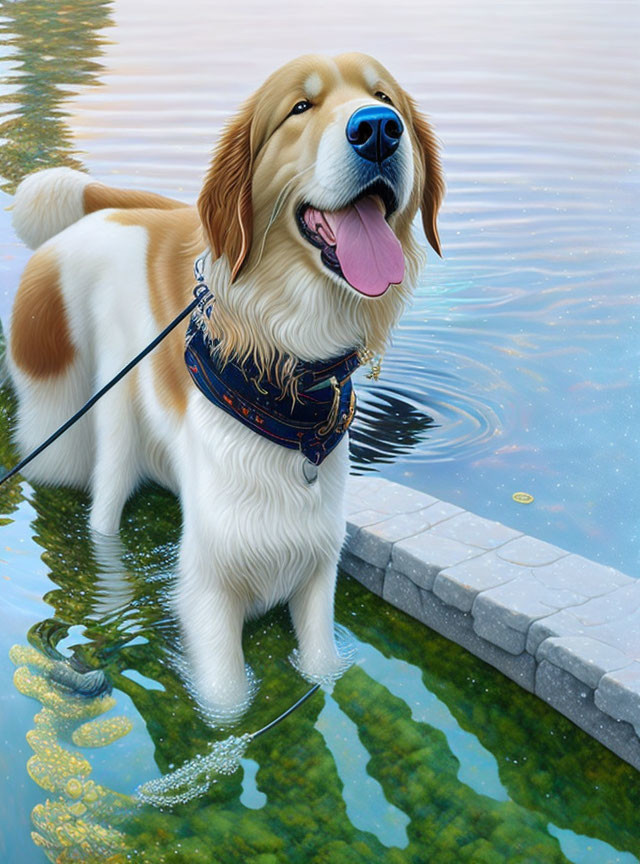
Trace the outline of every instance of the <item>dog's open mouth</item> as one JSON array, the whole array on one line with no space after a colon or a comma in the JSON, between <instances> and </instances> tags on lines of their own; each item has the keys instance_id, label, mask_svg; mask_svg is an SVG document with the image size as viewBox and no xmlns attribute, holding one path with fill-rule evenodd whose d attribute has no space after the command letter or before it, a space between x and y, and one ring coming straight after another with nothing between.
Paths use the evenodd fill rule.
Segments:
<instances>
[{"instance_id":1,"label":"dog's open mouth","mask_svg":"<svg viewBox=\"0 0 640 864\"><path fill-rule=\"evenodd\" d=\"M374 297L382 295L393 284L399 284L404 279L404 256L401 244L386 220L397 205L385 183L379 187L371 187L346 207L335 211L319 210L308 204L302 204L297 211L297 219L301 235L309 242L321 250L321 259L323 264L346 280L353 288L365 296Z\"/></svg>"}]
</instances>

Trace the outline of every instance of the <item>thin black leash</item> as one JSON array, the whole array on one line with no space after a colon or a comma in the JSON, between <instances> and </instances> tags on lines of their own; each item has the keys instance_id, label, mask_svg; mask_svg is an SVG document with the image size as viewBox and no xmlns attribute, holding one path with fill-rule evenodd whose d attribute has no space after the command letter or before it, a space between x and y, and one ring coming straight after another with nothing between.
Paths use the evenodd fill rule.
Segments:
<instances>
[{"instance_id":1,"label":"thin black leash","mask_svg":"<svg viewBox=\"0 0 640 864\"><path fill-rule=\"evenodd\" d=\"M195 262L195 273L197 282L196 289L197 295L182 312L135 357L113 378L89 399L80 409L39 446L25 457L0 479L0 487L18 473L44 450L54 442L92 408L94 404L125 376L143 359L182 321L194 310L200 301L200 289L204 284L203 261L204 255Z\"/></svg>"},{"instance_id":2,"label":"thin black leash","mask_svg":"<svg viewBox=\"0 0 640 864\"><path fill-rule=\"evenodd\" d=\"M17 474L44 450L53 443L91 409L95 403L119 382L124 377L143 359L182 321L194 310L201 301L201 289L205 287L204 276L204 262L205 255L197 259L194 267L196 279L195 298L160 333L113 378L97 392L71 417L40 445L20 461L0 479L0 486ZM250 734L251 741L266 732L278 724L298 708L319 689L320 684L315 684L285 711L256 732Z\"/></svg>"},{"instance_id":3,"label":"thin black leash","mask_svg":"<svg viewBox=\"0 0 640 864\"><path fill-rule=\"evenodd\" d=\"M320 683L317 683L312 687L299 699L285 711L273 720L263 727L255 732L250 734L252 740L266 732L272 728L283 720L301 705L321 687Z\"/></svg>"},{"instance_id":4,"label":"thin black leash","mask_svg":"<svg viewBox=\"0 0 640 864\"><path fill-rule=\"evenodd\" d=\"M112 379L91 397L80 409L40 445L5 474L0 480L0 486L6 482L18 473L44 450L54 442L92 408L94 404L114 386L145 357L183 320L192 312L200 301L198 296L150 343L135 357Z\"/></svg>"}]
</instances>

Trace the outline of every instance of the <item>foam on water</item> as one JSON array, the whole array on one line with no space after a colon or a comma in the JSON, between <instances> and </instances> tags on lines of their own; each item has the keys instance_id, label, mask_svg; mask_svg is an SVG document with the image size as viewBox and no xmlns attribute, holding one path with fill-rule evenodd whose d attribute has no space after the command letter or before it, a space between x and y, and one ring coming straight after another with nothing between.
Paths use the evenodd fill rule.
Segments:
<instances>
[{"instance_id":1,"label":"foam on water","mask_svg":"<svg viewBox=\"0 0 640 864\"><path fill-rule=\"evenodd\" d=\"M298 673L306 680L311 683L316 683L325 686L333 685L355 662L357 650L355 640L348 629L340 625L335 625L334 636L336 647L340 660L339 665L334 669L324 674L310 674L302 666L300 654L297 648L293 650L289 656L289 660Z\"/></svg>"},{"instance_id":2,"label":"foam on water","mask_svg":"<svg viewBox=\"0 0 640 864\"><path fill-rule=\"evenodd\" d=\"M199 755L185 763L178 769L160 778L146 782L136 790L135 796L140 803L149 804L161 808L174 806L185 803L206 793L212 784L217 782L216 775L231 775L237 770L249 744L253 737L251 733L246 733L239 737L232 735L225 739L212 744L209 753Z\"/></svg>"},{"instance_id":3,"label":"foam on water","mask_svg":"<svg viewBox=\"0 0 640 864\"><path fill-rule=\"evenodd\" d=\"M192 800L206 793L212 784L217 782L216 775L229 775L237 770L249 744L257 733L245 733L241 736L231 735L210 745L209 753L196 756L171 773L142 784L136 791L136 798L142 804L148 804L160 808L172 807ZM305 680L325 686L332 686L354 662L356 657L356 642L348 628L336 625L334 632L336 646L340 659L339 667L324 675L310 675L301 669L299 652L295 648L289 658L293 666ZM222 726L237 720L250 704L257 688L257 679L247 665L252 687L250 698L230 712L220 712L203 708L200 702L197 703L203 716L213 725ZM197 700L197 693L189 674L189 670L184 657L177 654L172 657L172 663L176 665L192 696Z\"/></svg>"},{"instance_id":4,"label":"foam on water","mask_svg":"<svg viewBox=\"0 0 640 864\"><path fill-rule=\"evenodd\" d=\"M259 688L260 681L249 664L244 665L248 681L247 695L243 700L230 707L224 707L208 704L203 701L193 678L191 667L183 652L179 648L168 655L170 664L180 676L186 690L192 698L201 717L207 725L214 729L223 729L235 727L253 702Z\"/></svg>"}]
</instances>

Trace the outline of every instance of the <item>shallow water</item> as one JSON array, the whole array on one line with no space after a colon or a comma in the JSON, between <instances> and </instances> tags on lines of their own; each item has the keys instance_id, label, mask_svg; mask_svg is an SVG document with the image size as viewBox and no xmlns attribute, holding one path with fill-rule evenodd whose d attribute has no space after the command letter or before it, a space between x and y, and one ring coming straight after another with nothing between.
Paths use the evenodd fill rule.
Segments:
<instances>
[{"instance_id":1,"label":"shallow water","mask_svg":"<svg viewBox=\"0 0 640 864\"><path fill-rule=\"evenodd\" d=\"M359 377L360 416L353 442L356 470L373 470L634 574L638 559L637 420L637 242L638 44L640 9L635 3L406 3L378 8L364 2L303 7L243 1L225 9L193 0L162 8L148 0L14 0L1 8L5 106L0 154L4 207L16 182L32 169L61 163L87 167L98 179L195 200L216 131L231 111L276 65L303 51L366 50L382 59L429 113L441 140L449 189L440 223L445 260L430 259L414 303L405 315L377 385ZM249 746L238 770L193 801L167 813L137 808L130 797L136 787L207 751L214 740L263 726L308 687L286 660L294 644L286 615L278 611L248 630L247 656L261 683L257 699L238 728L214 734L203 720L170 660L177 636L169 602L179 518L176 502L160 490L145 489L128 508L121 546L91 547L83 496L14 484L0 493L0 712L4 745L0 750L0 859L7 862L90 861L131 853L136 861L375 862L457 862L571 861L580 864L635 861L640 853L637 773L493 670L344 579L338 593L337 620L352 631L359 662L332 688L317 694L290 719ZM75 702L46 677L52 648L108 675L116 702ZM0 209L0 315L5 320L27 254L10 232L9 214ZM0 433L0 464L12 464L6 421ZM512 502L515 490L535 495L531 506ZM77 730L92 712L109 723ZM6 391L0 404L4 422L13 409ZM101 748L78 746L75 741L111 740Z\"/></svg>"},{"instance_id":2,"label":"shallow water","mask_svg":"<svg viewBox=\"0 0 640 864\"><path fill-rule=\"evenodd\" d=\"M383 60L431 117L442 144L448 191L440 223L445 260L431 255L415 301L399 329L376 386L359 377L360 417L353 446L358 464L635 575L640 552L638 462L638 258L637 155L640 119L640 6L634 2L404 2L388 7L363 2L306 4L303 16L294 0L267 4L247 0L225 7L196 0L161 6L150 0L17 2L4 5L5 70L11 119L5 121L0 173L7 178L6 190L27 171L43 165L80 162L102 181L146 188L194 201L220 124L275 66L303 51L365 50ZM5 318L26 253L14 240L3 212L0 315ZM511 499L516 490L533 494L534 504L520 505Z\"/></svg>"},{"instance_id":3,"label":"shallow water","mask_svg":"<svg viewBox=\"0 0 640 864\"><path fill-rule=\"evenodd\" d=\"M329 862L408 864L422 862L573 862L577 864L633 864L640 854L637 814L640 801L638 773L535 698L454 644L423 628L346 577L340 579L336 617L356 648L356 662L332 688L324 688L278 726L239 749L240 769L229 775L185 769L189 782L177 789L185 803L158 809L135 800L135 788L209 754L217 741L257 730L285 709L308 688L287 659L295 644L287 614L281 609L247 627L245 653L260 683L254 703L238 724L217 731L205 722L172 658L178 633L169 602L180 522L177 501L159 489L145 488L128 506L121 540L95 548L88 538L86 497L63 490L35 490L15 483L0 499L4 516L1 655L12 659L0 662L0 699L3 739L0 796L0 860L22 864L50 861L235 862L262 864ZM92 699L74 697L51 681L48 670L55 655L104 672L114 690Z\"/></svg>"}]
</instances>

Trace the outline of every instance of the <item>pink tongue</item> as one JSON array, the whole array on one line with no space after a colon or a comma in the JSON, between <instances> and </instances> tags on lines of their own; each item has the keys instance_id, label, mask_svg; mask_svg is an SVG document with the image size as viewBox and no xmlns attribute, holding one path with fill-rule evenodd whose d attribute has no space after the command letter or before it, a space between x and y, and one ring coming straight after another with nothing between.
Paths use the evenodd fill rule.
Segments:
<instances>
[{"instance_id":1,"label":"pink tongue","mask_svg":"<svg viewBox=\"0 0 640 864\"><path fill-rule=\"evenodd\" d=\"M404 257L401 244L387 223L377 201L371 197L367 197L348 207L338 211L320 213L316 210L312 218L322 217L325 224L316 225L324 240L333 245L344 276L351 286L363 294L372 297L382 295L391 284L399 284L404 279Z\"/></svg>"}]
</instances>

